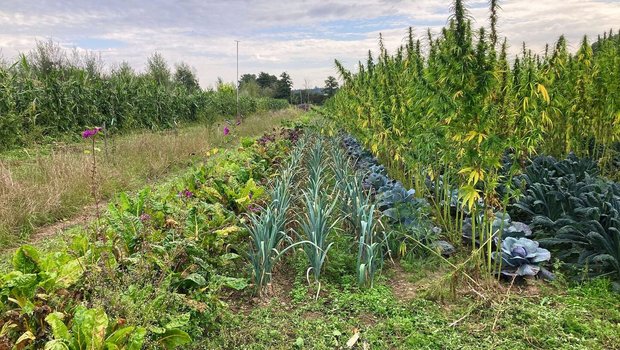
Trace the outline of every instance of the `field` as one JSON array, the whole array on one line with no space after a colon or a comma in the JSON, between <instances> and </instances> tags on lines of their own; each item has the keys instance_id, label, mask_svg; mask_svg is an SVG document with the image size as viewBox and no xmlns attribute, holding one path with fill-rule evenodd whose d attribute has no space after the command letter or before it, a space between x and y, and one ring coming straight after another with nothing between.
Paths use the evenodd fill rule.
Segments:
<instances>
[{"instance_id":1,"label":"field","mask_svg":"<svg viewBox=\"0 0 620 350\"><path fill-rule=\"evenodd\" d=\"M5 97L0 112L20 117L24 132L1 145L0 169L0 349L428 349L620 349L620 134L620 36L609 31L592 44L586 37L573 54L562 37L541 56L526 49L512 61L496 31L497 1L490 3L491 27L475 30L463 2L455 1L449 22L440 35L416 38L410 29L404 44L391 55L379 41L379 56L370 56L351 73L338 60L335 65L344 83L325 105L305 112L277 99L245 97L244 117L234 118L232 88L223 84L215 91L203 91L181 72L172 79L160 56L151 57L147 74L123 70L91 80L78 80L88 69L67 63L51 73L40 69L42 60L0 70L6 91L26 90L17 98ZM112 114L105 99L92 99L91 111L61 125L54 122L54 103L41 107L49 123L28 127L29 96L49 96L56 81L93 93L130 80L135 93L116 107L160 103L168 112L137 107L131 112ZM133 116L110 129L96 127L114 118ZM67 102L82 96L63 89ZM183 110L190 99L196 111ZM0 134L15 134L0 124Z\"/></svg>"}]
</instances>

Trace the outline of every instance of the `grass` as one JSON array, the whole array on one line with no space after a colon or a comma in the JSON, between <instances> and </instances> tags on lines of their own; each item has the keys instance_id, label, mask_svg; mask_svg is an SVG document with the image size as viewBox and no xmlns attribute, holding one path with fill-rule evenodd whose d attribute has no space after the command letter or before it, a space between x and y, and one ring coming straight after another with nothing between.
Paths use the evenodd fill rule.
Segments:
<instances>
[{"instance_id":1,"label":"grass","mask_svg":"<svg viewBox=\"0 0 620 350\"><path fill-rule=\"evenodd\" d=\"M230 312L220 331L196 347L215 349L347 349L346 343L358 331L360 336L353 349L512 349L517 348L546 349L620 349L620 311L615 306L620 305L620 295L609 292L609 282L601 280L567 288L535 283L527 287L518 287L506 297L507 285L484 292L486 301L463 289L455 297L439 301L421 294L412 298L403 298L394 285L397 281L389 271L370 289L360 289L355 286L354 277L350 275L349 283L328 282L324 287L325 292L317 302L308 297L307 287L299 270L292 290L283 296L271 299L268 304L248 307L245 312ZM424 291L424 285L411 283L411 287Z\"/></svg>"},{"instance_id":2,"label":"grass","mask_svg":"<svg viewBox=\"0 0 620 350\"><path fill-rule=\"evenodd\" d=\"M94 205L91 193L91 157L83 152L90 147L86 141L82 143L47 146L36 149L16 151L0 155L0 247L13 247L28 240L33 233L43 226L62 220L70 219L78 213L93 211L83 207ZM184 169L205 155L208 150L218 147L226 147L238 144L239 138L257 136L286 120L298 117L300 112L293 109L262 113L248 117L242 125L231 127L232 133L225 138L222 131L225 122L219 122L212 126L202 125L191 125L174 131L158 132L142 132L108 139L108 156L106 160L102 138L97 141L98 152L97 179L99 186L99 195L104 201L120 191L130 191L161 180Z\"/></svg>"}]
</instances>

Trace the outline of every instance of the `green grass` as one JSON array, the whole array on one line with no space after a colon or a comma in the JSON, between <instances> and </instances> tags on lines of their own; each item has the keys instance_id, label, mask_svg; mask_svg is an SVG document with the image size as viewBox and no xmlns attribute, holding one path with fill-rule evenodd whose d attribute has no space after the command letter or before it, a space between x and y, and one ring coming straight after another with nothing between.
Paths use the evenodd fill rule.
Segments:
<instances>
[{"instance_id":1,"label":"green grass","mask_svg":"<svg viewBox=\"0 0 620 350\"><path fill-rule=\"evenodd\" d=\"M346 343L356 330L361 333L355 349L363 349L366 343L370 349L508 349L521 348L544 349L620 349L620 309L620 296L609 291L610 285L604 280L569 288L565 294L550 286L539 286L540 292L534 296L518 292L505 299L503 294L487 294L490 300L482 301L469 295L462 295L452 300L439 302L419 297L405 301L392 292L389 278L385 278L370 290L361 290L351 285L325 284L326 294L316 302L306 296L306 285L297 282L287 298L271 300L267 305L254 308L247 314L230 314L219 332L203 342L202 346L211 349L292 349L333 349L346 348Z\"/></svg>"}]
</instances>

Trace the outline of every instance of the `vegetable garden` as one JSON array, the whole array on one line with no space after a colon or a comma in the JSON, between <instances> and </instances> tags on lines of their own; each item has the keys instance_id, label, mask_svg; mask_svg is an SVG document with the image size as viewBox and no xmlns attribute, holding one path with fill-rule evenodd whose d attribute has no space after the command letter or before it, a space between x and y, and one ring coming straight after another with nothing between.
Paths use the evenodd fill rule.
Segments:
<instances>
[{"instance_id":1,"label":"vegetable garden","mask_svg":"<svg viewBox=\"0 0 620 350\"><path fill-rule=\"evenodd\" d=\"M0 349L376 349L478 349L483 348L620 349L620 214L620 139L620 36L610 31L591 45L585 37L576 54L569 54L563 37L541 57L524 48L511 64L506 43L497 36L498 4L491 0L489 33L483 28L475 33L463 2L456 0L450 22L437 37L428 32L424 43L409 30L407 43L390 56L380 40L380 54L351 73L335 62L345 83L325 107L296 118L264 134L241 139L239 145L209 149L198 164L164 184L118 195L85 227L76 227L50 248L23 245L14 252L10 267L0 273ZM240 124L228 123L221 131L225 139L235 134ZM98 128L85 134L95 150Z\"/></svg>"}]
</instances>

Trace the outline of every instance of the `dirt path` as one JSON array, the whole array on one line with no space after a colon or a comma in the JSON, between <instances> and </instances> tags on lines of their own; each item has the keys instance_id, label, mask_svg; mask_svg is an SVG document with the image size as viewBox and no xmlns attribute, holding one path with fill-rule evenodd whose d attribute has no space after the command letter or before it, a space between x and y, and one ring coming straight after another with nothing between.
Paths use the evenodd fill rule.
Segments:
<instances>
[{"instance_id":1,"label":"dirt path","mask_svg":"<svg viewBox=\"0 0 620 350\"><path fill-rule=\"evenodd\" d=\"M62 220L42 227L32 233L28 240L28 244L37 244L48 238L54 237L66 230L73 227L78 226L87 227L88 224L96 219L96 205L90 205L85 207L78 213L71 218L66 220ZM107 207L107 201L99 204L100 209Z\"/></svg>"},{"instance_id":2,"label":"dirt path","mask_svg":"<svg viewBox=\"0 0 620 350\"><path fill-rule=\"evenodd\" d=\"M392 290L394 295L401 301L409 301L415 299L417 295L418 288L415 283L411 282L410 278L411 278L410 274L403 270L399 262L389 266L389 272L391 276L388 281L388 284Z\"/></svg>"}]
</instances>

